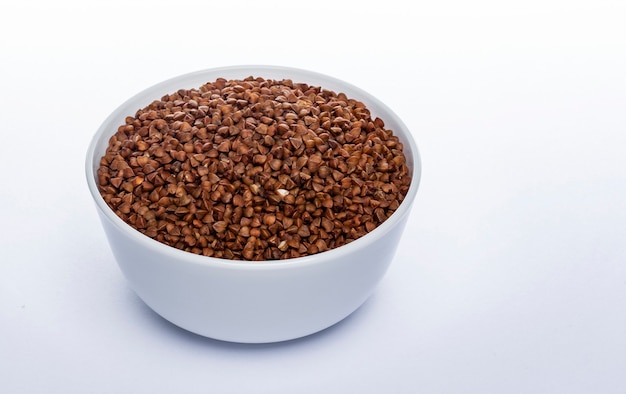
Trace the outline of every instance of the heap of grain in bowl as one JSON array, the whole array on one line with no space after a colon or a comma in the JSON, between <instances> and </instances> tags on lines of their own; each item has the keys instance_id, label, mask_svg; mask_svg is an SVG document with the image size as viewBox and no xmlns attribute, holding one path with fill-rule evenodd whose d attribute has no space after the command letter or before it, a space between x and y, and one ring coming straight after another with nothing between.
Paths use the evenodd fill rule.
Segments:
<instances>
[{"instance_id":1,"label":"heap of grain in bowl","mask_svg":"<svg viewBox=\"0 0 626 394\"><path fill-rule=\"evenodd\" d=\"M97 171L99 190L107 205L126 223L147 236L167 245L196 254L234 260L277 260L311 255L342 246L372 231L389 217L400 205L409 189L410 177L402 144L380 118L374 118L362 102L320 87L291 81L249 77L242 80L217 79L194 89L182 89L163 97L128 117L111 138Z\"/></svg>"}]
</instances>

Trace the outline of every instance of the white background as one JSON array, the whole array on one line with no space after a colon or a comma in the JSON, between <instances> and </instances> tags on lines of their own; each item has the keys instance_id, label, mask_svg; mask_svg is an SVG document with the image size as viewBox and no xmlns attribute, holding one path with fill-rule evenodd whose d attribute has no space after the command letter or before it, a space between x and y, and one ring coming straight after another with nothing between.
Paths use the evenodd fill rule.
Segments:
<instances>
[{"instance_id":1,"label":"white background","mask_svg":"<svg viewBox=\"0 0 626 394\"><path fill-rule=\"evenodd\" d=\"M0 17L0 393L14 393L626 393L626 6L623 1L391 1L370 2L134 1L83 2L28 0L1 5ZM423 159L423 176L411 219L394 262L373 297L348 319L323 332L304 339L270 345L241 345L214 341L178 329L149 310L128 287L111 254L86 187L83 165L88 142L104 118L127 98L159 81L195 70L238 64L270 64L305 68L343 79L372 93L394 109L413 132Z\"/></svg>"}]
</instances>

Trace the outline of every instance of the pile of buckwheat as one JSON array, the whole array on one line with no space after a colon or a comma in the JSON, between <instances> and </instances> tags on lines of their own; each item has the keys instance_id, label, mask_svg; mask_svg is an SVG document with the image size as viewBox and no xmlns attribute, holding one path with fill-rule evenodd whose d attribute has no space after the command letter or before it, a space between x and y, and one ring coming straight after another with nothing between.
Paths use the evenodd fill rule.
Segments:
<instances>
[{"instance_id":1,"label":"pile of buckwheat","mask_svg":"<svg viewBox=\"0 0 626 394\"><path fill-rule=\"evenodd\" d=\"M372 231L396 210L408 191L411 180L402 145L380 118L373 119L363 103L322 88L288 80L271 80L249 77L243 80L228 80L220 78L197 89L181 90L165 96L127 118L110 140L97 172L100 192L108 206L124 221L142 233L160 242L192 253L234 260L270 260L292 258L318 253L344 245Z\"/></svg>"}]
</instances>

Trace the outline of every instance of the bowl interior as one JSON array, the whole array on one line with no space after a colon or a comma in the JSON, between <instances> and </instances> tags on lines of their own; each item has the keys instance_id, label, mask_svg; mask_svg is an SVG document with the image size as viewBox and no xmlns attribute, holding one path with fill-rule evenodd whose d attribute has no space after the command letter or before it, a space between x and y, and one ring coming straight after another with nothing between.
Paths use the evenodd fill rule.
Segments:
<instances>
[{"instance_id":1,"label":"bowl interior","mask_svg":"<svg viewBox=\"0 0 626 394\"><path fill-rule=\"evenodd\" d=\"M211 263L222 264L226 263L234 267L245 266L259 267L267 265L314 262L329 254L349 253L351 249L359 247L360 243L372 241L374 237L383 236L386 231L408 214L418 189L421 173L421 163L417 146L408 128L394 112L378 99L358 87L329 76L305 70L274 66L234 66L198 71L170 79L153 86L137 94L122 104L106 118L94 136L88 149L86 161L86 171L88 186L98 208L103 215L130 236L136 238L138 242L147 242L164 253L171 254L202 264ZM251 76L269 79L286 79L318 86L338 93L343 92L349 97L364 102L374 117L379 117L384 120L386 128L391 129L404 145L404 152L411 175L411 184L405 199L390 217L373 231L350 243L337 248L314 255L284 260L275 260L262 262L236 261L198 255L165 245L142 234L124 222L105 203L98 190L96 174L100 160L107 148L109 139L124 122L126 116L135 114L137 110L166 95L181 89L198 88L203 84L220 77L228 79L242 79Z\"/></svg>"}]
</instances>

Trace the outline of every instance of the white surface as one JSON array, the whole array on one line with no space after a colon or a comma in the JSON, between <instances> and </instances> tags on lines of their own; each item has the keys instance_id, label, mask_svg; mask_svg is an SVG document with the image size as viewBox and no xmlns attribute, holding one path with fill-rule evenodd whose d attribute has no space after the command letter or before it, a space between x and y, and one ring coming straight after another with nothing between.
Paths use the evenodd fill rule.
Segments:
<instances>
[{"instance_id":1,"label":"white surface","mask_svg":"<svg viewBox=\"0 0 626 394\"><path fill-rule=\"evenodd\" d=\"M0 391L4 393L108 393L115 392L318 393L625 393L626 389L626 27L626 6L620 1L441 1L357 3L339 2L194 2L13 2L3 5L0 17L1 94L0 197ZM257 63L307 68L344 79L376 95L398 113L413 131L424 161L422 182L411 220L397 256L374 296L349 319L313 337L275 345L250 346L222 343L186 333L157 317L130 291L112 257L85 184L83 162L87 144L100 123L121 102L149 85L185 72L224 65Z\"/></svg>"}]
</instances>

